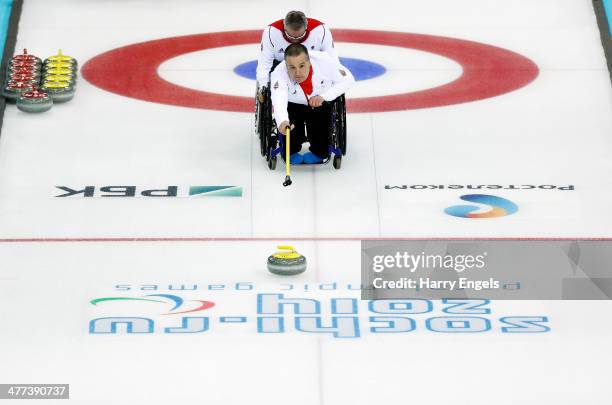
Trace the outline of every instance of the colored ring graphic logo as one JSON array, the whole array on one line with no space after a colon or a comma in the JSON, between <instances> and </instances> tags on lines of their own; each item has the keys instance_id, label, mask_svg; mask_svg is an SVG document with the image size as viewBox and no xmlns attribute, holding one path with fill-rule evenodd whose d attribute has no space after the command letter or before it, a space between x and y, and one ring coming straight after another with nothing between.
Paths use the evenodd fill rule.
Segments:
<instances>
[{"instance_id":1,"label":"colored ring graphic logo","mask_svg":"<svg viewBox=\"0 0 612 405\"><path fill-rule=\"evenodd\" d=\"M493 218L505 216L513 214L518 211L518 206L510 200L492 195L478 194L462 195L460 198L465 201L474 203L487 205L491 207L492 209L488 211L479 213L473 211L479 211L481 207L473 205L457 205L446 208L444 212L449 215L457 217L468 218Z\"/></svg>"},{"instance_id":2,"label":"colored ring graphic logo","mask_svg":"<svg viewBox=\"0 0 612 405\"><path fill-rule=\"evenodd\" d=\"M215 306L215 303L210 301L198 300L190 301L196 304L192 307L194 308L176 312L171 311L175 311L185 304L185 301L179 296L168 294L150 294L143 297L152 297L165 298L167 301L149 298L119 297L107 297L94 299L89 302L94 306L101 302L116 301L139 301L163 303L170 303L174 306L170 310L170 312L161 315L167 315L182 314L202 311Z\"/></svg>"},{"instance_id":3,"label":"colored ring graphic logo","mask_svg":"<svg viewBox=\"0 0 612 405\"><path fill-rule=\"evenodd\" d=\"M501 95L522 88L534 80L539 72L537 65L529 59L512 51L481 43L453 38L409 33L365 30L335 29L333 33L336 42L378 45L412 49L432 53L452 60L461 65L462 73L456 80L439 86L419 91L380 96L347 99L347 110L352 113L398 111L445 106L481 100ZM185 54L210 49L237 45L256 44L261 40L261 30L249 30L209 33L160 39L129 45L100 54L85 63L82 70L83 77L95 86L113 93L145 101L185 107L238 112L253 112L254 98L207 92L176 85L162 78L158 73L159 66L166 61Z\"/></svg>"}]
</instances>

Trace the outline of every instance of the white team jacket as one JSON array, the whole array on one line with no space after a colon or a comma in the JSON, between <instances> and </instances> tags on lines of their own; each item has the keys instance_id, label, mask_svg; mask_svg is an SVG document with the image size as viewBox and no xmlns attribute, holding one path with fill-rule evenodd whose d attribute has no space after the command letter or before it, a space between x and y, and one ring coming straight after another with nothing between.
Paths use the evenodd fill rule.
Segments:
<instances>
[{"instance_id":1,"label":"white team jacket","mask_svg":"<svg viewBox=\"0 0 612 405\"><path fill-rule=\"evenodd\" d=\"M285 37L284 26L284 20L278 20L267 27L263 32L261 44L261 51L258 60L256 73L257 81L260 87L267 86L269 79L269 73L275 59L279 61L284 61L284 52L287 46L291 44ZM332 58L339 64L338 56L335 50L332 36L330 30L321 22L314 19L308 18L306 34L301 43L310 51L323 51L329 53Z\"/></svg>"},{"instance_id":2,"label":"white team jacket","mask_svg":"<svg viewBox=\"0 0 612 405\"><path fill-rule=\"evenodd\" d=\"M308 99L314 96L318 95L322 97L327 101L331 101L345 93L348 88L355 82L353 75L347 68L335 62L327 53L312 51L309 55L313 71L312 79L313 93L307 97L299 84L290 79L288 74L286 64L284 61L278 65L272 73L270 83L274 117L278 126L284 121L289 121L287 108L288 102L300 104L308 105Z\"/></svg>"}]
</instances>

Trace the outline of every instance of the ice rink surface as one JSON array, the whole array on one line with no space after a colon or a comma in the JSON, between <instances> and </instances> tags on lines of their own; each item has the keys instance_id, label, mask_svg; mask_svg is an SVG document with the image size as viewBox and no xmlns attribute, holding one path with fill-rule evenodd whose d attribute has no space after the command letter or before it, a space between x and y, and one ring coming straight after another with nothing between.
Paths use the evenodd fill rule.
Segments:
<instances>
[{"instance_id":1,"label":"ice rink surface","mask_svg":"<svg viewBox=\"0 0 612 405\"><path fill-rule=\"evenodd\" d=\"M7 105L0 141L0 383L69 383L71 401L78 404L131 404L135 403L234 404L610 404L610 303L606 301L494 301L471 307L431 300L418 309L359 300L361 238L611 238L612 114L612 90L592 5L587 0L471 0L347 2L333 1L161 1L25 0L16 45L44 57L61 49L84 65L105 52L137 43L208 33L258 30L296 8L338 30L380 31L468 41L506 50L534 62L538 72L528 84L494 97L436 107L350 114L352 99L416 92L448 85L474 67L418 48L378 45L375 33L364 43L336 41L338 55L382 64L385 74L358 82L348 93L348 151L338 171L330 165L292 168L293 186L283 188L284 170L270 171L260 154L251 112L220 111L144 101L110 92L80 76L75 99L40 115L29 115ZM246 97L253 96L255 82L234 73L235 66L258 58L258 40L252 43L189 52L166 60L157 71L161 79L187 89ZM474 192L508 199L520 207L515 214L483 220L448 216L444 210ZM264 263L279 243L293 243L308 260L308 272L289 279L267 273ZM233 185L234 195L188 194L191 187ZM142 191L166 189L176 185L177 197L146 197ZM135 187L135 197L104 197L115 193L126 185ZM125 58L125 71L138 70L139 59ZM93 187L93 196L60 194ZM521 75L510 67L503 75ZM203 301L214 306L196 310Z\"/></svg>"}]
</instances>

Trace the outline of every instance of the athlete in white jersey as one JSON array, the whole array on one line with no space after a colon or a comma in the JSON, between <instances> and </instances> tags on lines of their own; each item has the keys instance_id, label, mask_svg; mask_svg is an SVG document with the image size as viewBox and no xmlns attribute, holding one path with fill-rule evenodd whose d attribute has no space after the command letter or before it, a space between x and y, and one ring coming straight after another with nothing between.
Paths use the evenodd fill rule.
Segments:
<instances>
[{"instance_id":1,"label":"athlete in white jersey","mask_svg":"<svg viewBox=\"0 0 612 405\"><path fill-rule=\"evenodd\" d=\"M343 94L355 81L353 76L347 68L338 64L325 52L308 51L302 44L291 44L287 49L284 55L284 62L280 63L271 75L271 93L274 115L281 137L288 127L292 128L291 134L292 140L290 144L290 160L292 164L307 163L320 163L329 156L328 143L329 124L331 120L331 102ZM299 154L302 144L307 140L304 126L306 126L310 145L310 152L303 155Z\"/></svg>"},{"instance_id":2,"label":"athlete in white jersey","mask_svg":"<svg viewBox=\"0 0 612 405\"><path fill-rule=\"evenodd\" d=\"M284 60L284 52L291 43L299 43L305 46L308 51L320 51L327 52L336 63L340 64L334 45L332 35L326 25L316 19L306 18L305 14L299 11L290 11L286 16L284 20L279 20L269 25L262 34L261 49L256 72L258 87L261 88L268 85L271 70L280 62Z\"/></svg>"}]
</instances>

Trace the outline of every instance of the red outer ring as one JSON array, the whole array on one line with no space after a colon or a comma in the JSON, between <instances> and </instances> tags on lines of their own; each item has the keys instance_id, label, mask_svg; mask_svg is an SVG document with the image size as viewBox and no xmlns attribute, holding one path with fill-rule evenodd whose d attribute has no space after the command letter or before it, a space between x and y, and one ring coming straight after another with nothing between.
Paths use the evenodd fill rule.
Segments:
<instances>
[{"instance_id":1,"label":"red outer ring","mask_svg":"<svg viewBox=\"0 0 612 405\"><path fill-rule=\"evenodd\" d=\"M333 31L336 42L345 42L393 46L419 50L436 54L453 60L462 66L463 74L452 82L436 87L420 91L383 96L348 99L347 112L382 112L437 107L475 101L497 96L524 87L537 77L539 70L535 63L523 56L504 49L476 42L437 36L382 31L338 29ZM158 75L157 69L163 62L187 53L220 47L259 43L261 36L261 30L250 30L199 34L161 39L129 45L106 52L86 61L81 74L93 85L116 94L151 102L187 107L238 112L253 112L254 98L213 93L182 87L165 80Z\"/></svg>"}]
</instances>

